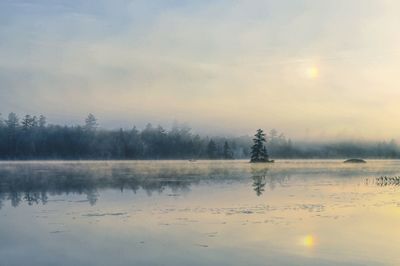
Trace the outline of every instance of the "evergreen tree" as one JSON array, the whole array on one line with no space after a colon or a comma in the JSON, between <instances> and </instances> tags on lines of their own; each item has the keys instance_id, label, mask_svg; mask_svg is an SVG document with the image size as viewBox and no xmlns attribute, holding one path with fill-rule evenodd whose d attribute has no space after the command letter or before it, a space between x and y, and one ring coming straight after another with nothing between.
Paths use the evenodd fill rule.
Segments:
<instances>
[{"instance_id":1,"label":"evergreen tree","mask_svg":"<svg viewBox=\"0 0 400 266\"><path fill-rule=\"evenodd\" d=\"M269 156L265 145L263 145L263 148L261 154L261 158L263 158L267 160L265 161L269 161Z\"/></svg>"},{"instance_id":2,"label":"evergreen tree","mask_svg":"<svg viewBox=\"0 0 400 266\"><path fill-rule=\"evenodd\" d=\"M225 141L223 149L223 155L224 159L233 159L233 154L231 149L227 141Z\"/></svg>"},{"instance_id":3,"label":"evergreen tree","mask_svg":"<svg viewBox=\"0 0 400 266\"><path fill-rule=\"evenodd\" d=\"M217 156L217 147L214 141L211 139L208 144L207 147L207 152L208 158L213 159L215 159Z\"/></svg>"},{"instance_id":4,"label":"evergreen tree","mask_svg":"<svg viewBox=\"0 0 400 266\"><path fill-rule=\"evenodd\" d=\"M21 125L22 123L22 127L25 131L26 130L30 127L31 116L29 115L25 115L25 116L22 120Z\"/></svg>"},{"instance_id":5,"label":"evergreen tree","mask_svg":"<svg viewBox=\"0 0 400 266\"><path fill-rule=\"evenodd\" d=\"M8 119L6 120L6 124L9 130L13 130L12 131L16 129L17 127L18 129L19 124L19 120L18 116L14 113L13 112L8 115Z\"/></svg>"},{"instance_id":6,"label":"evergreen tree","mask_svg":"<svg viewBox=\"0 0 400 266\"><path fill-rule=\"evenodd\" d=\"M269 160L269 156L265 145L266 141L265 137L265 133L260 129L258 129L256 134L254 136L253 141L253 145L251 148L251 162L255 163L258 162L273 162Z\"/></svg>"},{"instance_id":7,"label":"evergreen tree","mask_svg":"<svg viewBox=\"0 0 400 266\"><path fill-rule=\"evenodd\" d=\"M13 112L8 115L8 119L6 120L7 132L7 156L15 157L17 153L17 140L19 124L19 120L18 116L14 113Z\"/></svg>"},{"instance_id":8,"label":"evergreen tree","mask_svg":"<svg viewBox=\"0 0 400 266\"><path fill-rule=\"evenodd\" d=\"M40 115L39 118L38 124L40 128L44 128L46 125L46 117L42 115Z\"/></svg>"},{"instance_id":9,"label":"evergreen tree","mask_svg":"<svg viewBox=\"0 0 400 266\"><path fill-rule=\"evenodd\" d=\"M89 131L94 131L97 127L98 125L97 120L94 115L90 113L85 120L85 129Z\"/></svg>"},{"instance_id":10,"label":"evergreen tree","mask_svg":"<svg viewBox=\"0 0 400 266\"><path fill-rule=\"evenodd\" d=\"M36 116L26 115L25 116L22 121L22 127L24 130L28 130L32 128L37 126L38 123L37 120Z\"/></svg>"}]
</instances>

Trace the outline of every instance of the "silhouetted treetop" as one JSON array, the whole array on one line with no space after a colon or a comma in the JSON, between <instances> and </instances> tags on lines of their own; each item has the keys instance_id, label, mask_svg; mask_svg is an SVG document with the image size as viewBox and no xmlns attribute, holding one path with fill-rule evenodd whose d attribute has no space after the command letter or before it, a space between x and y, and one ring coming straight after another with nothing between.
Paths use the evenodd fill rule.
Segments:
<instances>
[{"instance_id":1,"label":"silhouetted treetop","mask_svg":"<svg viewBox=\"0 0 400 266\"><path fill-rule=\"evenodd\" d=\"M90 113L85 120L85 129L90 131L95 130L96 130L96 129L98 125L97 120L94 115Z\"/></svg>"},{"instance_id":2,"label":"silhouetted treetop","mask_svg":"<svg viewBox=\"0 0 400 266\"><path fill-rule=\"evenodd\" d=\"M262 129L258 129L253 139L253 145L251 148L251 161L252 163L263 162L273 162L269 160L269 156L266 147L266 141L265 134Z\"/></svg>"}]
</instances>

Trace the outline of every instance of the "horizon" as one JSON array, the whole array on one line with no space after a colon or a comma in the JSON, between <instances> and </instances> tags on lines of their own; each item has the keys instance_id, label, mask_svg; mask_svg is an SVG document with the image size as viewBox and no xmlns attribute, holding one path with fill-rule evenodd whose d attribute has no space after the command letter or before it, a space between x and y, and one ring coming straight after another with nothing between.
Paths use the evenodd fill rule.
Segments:
<instances>
[{"instance_id":1,"label":"horizon","mask_svg":"<svg viewBox=\"0 0 400 266\"><path fill-rule=\"evenodd\" d=\"M134 128L142 132L149 124L154 128L161 126L165 131L170 131L175 127L179 129L189 129L190 133L194 135L198 135L202 137L217 138L240 138L253 137L257 129L262 129L267 136L271 135L271 131L275 131L276 136L282 136L286 139L302 145L314 145L337 144L343 143L352 144L350 143L365 145L379 143L391 143L394 141L397 146L398 140L394 138L382 139L351 138L330 138L326 139L320 138L293 138L280 130L275 128L255 128L253 132L241 134L227 133L222 132L222 133L198 130L191 127L190 123L185 122L181 123L180 121L175 120L168 123L162 124L147 122L140 124L133 124L129 126L122 127L124 126L105 127L95 114L93 114L96 119L98 130L112 131L121 130L128 131ZM13 112L18 118L20 124L26 115L38 118L42 115L46 118L46 125L74 127L80 126L84 127L86 117L82 117L81 121L66 123L54 123L48 120L47 116L43 114L24 114L24 115ZM7 121L7 116L0 112L0 121Z\"/></svg>"},{"instance_id":2,"label":"horizon","mask_svg":"<svg viewBox=\"0 0 400 266\"><path fill-rule=\"evenodd\" d=\"M38 114L43 113L51 123L69 125L81 123L87 113L94 113L104 128L142 127L149 122L166 126L176 121L189 124L194 131L203 134L226 135L250 135L258 128L270 129L274 128L294 140L335 140L358 139L370 141L400 139L400 125L394 122L394 117L400 116L396 101L400 96L397 74L400 38L397 33L400 20L396 12L400 4L392 1L336 1L331 3L316 1L254 1L250 2L210 1L191 2L169 1L97 1L96 5L80 1L38 1L18 0L0 2L0 59L0 104L4 116L12 110L21 116L27 113Z\"/></svg>"}]
</instances>

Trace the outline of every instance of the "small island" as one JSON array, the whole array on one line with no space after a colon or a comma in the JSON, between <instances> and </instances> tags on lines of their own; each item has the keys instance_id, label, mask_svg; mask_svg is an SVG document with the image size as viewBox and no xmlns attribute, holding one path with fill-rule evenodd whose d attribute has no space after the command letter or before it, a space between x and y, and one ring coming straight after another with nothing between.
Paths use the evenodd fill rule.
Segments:
<instances>
[{"instance_id":1,"label":"small island","mask_svg":"<svg viewBox=\"0 0 400 266\"><path fill-rule=\"evenodd\" d=\"M269 157L265 144L266 143L265 134L262 129L258 129L256 134L254 136L253 143L254 143L252 147L251 148L251 158L250 162L253 163L273 163L274 161L275 160L270 160Z\"/></svg>"},{"instance_id":2,"label":"small island","mask_svg":"<svg viewBox=\"0 0 400 266\"><path fill-rule=\"evenodd\" d=\"M362 159L356 158L350 158L352 159L348 159L343 162L345 163L366 163L366 161Z\"/></svg>"}]
</instances>

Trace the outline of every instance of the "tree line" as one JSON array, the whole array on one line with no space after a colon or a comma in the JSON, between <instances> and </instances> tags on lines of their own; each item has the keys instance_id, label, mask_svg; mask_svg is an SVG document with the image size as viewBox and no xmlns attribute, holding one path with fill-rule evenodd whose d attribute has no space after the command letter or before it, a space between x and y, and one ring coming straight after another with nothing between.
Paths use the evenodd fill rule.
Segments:
<instances>
[{"instance_id":1,"label":"tree line","mask_svg":"<svg viewBox=\"0 0 400 266\"><path fill-rule=\"evenodd\" d=\"M142 130L135 127L128 129L105 130L99 127L98 121L94 115L89 114L81 125L72 126L49 124L45 116L26 115L20 118L13 112L3 119L0 115L0 159L4 160L25 159L248 159L252 156L251 149L253 141L251 136L231 137L215 137L203 136L193 133L189 127L182 125L174 125L168 130L160 126L146 125ZM395 141L359 143L351 142L319 143L293 142L274 129L265 134L266 148L271 158L342 158L353 157L376 158L400 158L400 150Z\"/></svg>"},{"instance_id":2,"label":"tree line","mask_svg":"<svg viewBox=\"0 0 400 266\"><path fill-rule=\"evenodd\" d=\"M20 119L15 113L10 113L6 119L0 118L0 159L7 159L223 159L246 158L249 153L248 140L242 137L232 138L217 137L213 138L200 136L192 133L190 127L175 125L168 131L161 126L155 126L148 124L144 129L140 130L135 127L129 129L107 130L98 127L98 122L93 114L89 114L82 125L71 126L47 124L46 118L42 115L38 116L26 115Z\"/></svg>"}]
</instances>

